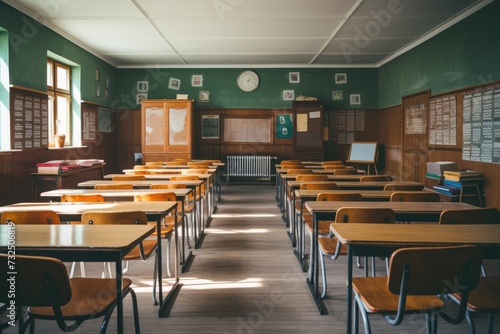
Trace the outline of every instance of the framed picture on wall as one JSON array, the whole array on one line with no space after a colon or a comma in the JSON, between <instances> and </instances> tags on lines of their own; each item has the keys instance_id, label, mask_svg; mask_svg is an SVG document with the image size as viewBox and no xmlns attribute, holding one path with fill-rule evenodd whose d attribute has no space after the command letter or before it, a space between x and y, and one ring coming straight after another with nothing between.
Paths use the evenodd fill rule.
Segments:
<instances>
[{"instance_id":1,"label":"framed picture on wall","mask_svg":"<svg viewBox=\"0 0 500 334\"><path fill-rule=\"evenodd\" d=\"M194 87L202 87L203 85L203 75L192 75L191 81L191 85Z\"/></svg>"},{"instance_id":2,"label":"framed picture on wall","mask_svg":"<svg viewBox=\"0 0 500 334\"><path fill-rule=\"evenodd\" d=\"M361 99L360 94L351 94L350 97L350 104L353 105L360 105L361 103Z\"/></svg>"},{"instance_id":3,"label":"framed picture on wall","mask_svg":"<svg viewBox=\"0 0 500 334\"><path fill-rule=\"evenodd\" d=\"M209 102L209 91L200 91L199 94L199 98L200 102Z\"/></svg>"},{"instance_id":4,"label":"framed picture on wall","mask_svg":"<svg viewBox=\"0 0 500 334\"><path fill-rule=\"evenodd\" d=\"M346 73L336 73L335 76L335 83L338 84L346 84L347 82L347 77Z\"/></svg>"},{"instance_id":5,"label":"framed picture on wall","mask_svg":"<svg viewBox=\"0 0 500 334\"><path fill-rule=\"evenodd\" d=\"M343 92L342 90L338 90L336 91L332 91L332 100L335 101L339 101L343 100Z\"/></svg>"},{"instance_id":6,"label":"framed picture on wall","mask_svg":"<svg viewBox=\"0 0 500 334\"><path fill-rule=\"evenodd\" d=\"M289 83L300 83L300 72L289 72Z\"/></svg>"},{"instance_id":7,"label":"framed picture on wall","mask_svg":"<svg viewBox=\"0 0 500 334\"><path fill-rule=\"evenodd\" d=\"M136 95L136 103L139 104L140 104L142 100L146 100L147 98L147 93L139 93L137 94Z\"/></svg>"},{"instance_id":8,"label":"framed picture on wall","mask_svg":"<svg viewBox=\"0 0 500 334\"><path fill-rule=\"evenodd\" d=\"M138 81L137 84L137 91L140 92L147 92L148 90L148 81Z\"/></svg>"},{"instance_id":9,"label":"framed picture on wall","mask_svg":"<svg viewBox=\"0 0 500 334\"><path fill-rule=\"evenodd\" d=\"M169 81L168 88L170 89L179 90L180 88L180 79L172 78L170 78Z\"/></svg>"},{"instance_id":10,"label":"framed picture on wall","mask_svg":"<svg viewBox=\"0 0 500 334\"><path fill-rule=\"evenodd\" d=\"M289 101L294 100L294 90L283 90L282 96L283 94L283 100L285 101Z\"/></svg>"}]
</instances>

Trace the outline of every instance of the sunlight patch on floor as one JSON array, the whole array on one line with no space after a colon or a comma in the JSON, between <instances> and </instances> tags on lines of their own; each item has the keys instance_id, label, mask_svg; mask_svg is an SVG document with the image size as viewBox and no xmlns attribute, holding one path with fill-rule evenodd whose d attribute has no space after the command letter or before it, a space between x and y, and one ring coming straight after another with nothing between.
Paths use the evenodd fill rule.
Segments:
<instances>
[{"instance_id":1,"label":"sunlight patch on floor","mask_svg":"<svg viewBox=\"0 0 500 334\"><path fill-rule=\"evenodd\" d=\"M211 228L210 229L205 231L206 233L211 234L237 234L244 233L242 234L259 233L269 233L269 229L259 229L255 228L251 229L238 230L232 229L233 230Z\"/></svg>"}]
</instances>

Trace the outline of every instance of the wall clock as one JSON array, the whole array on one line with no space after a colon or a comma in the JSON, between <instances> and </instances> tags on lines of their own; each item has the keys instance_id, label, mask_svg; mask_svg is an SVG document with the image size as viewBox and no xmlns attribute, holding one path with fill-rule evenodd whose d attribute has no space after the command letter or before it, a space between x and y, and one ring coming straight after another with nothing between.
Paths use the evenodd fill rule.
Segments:
<instances>
[{"instance_id":1,"label":"wall clock","mask_svg":"<svg viewBox=\"0 0 500 334\"><path fill-rule=\"evenodd\" d=\"M253 71L249 70L245 70L238 75L237 80L237 84L240 89L245 92L251 92L257 89L259 85L259 78L257 74Z\"/></svg>"}]
</instances>

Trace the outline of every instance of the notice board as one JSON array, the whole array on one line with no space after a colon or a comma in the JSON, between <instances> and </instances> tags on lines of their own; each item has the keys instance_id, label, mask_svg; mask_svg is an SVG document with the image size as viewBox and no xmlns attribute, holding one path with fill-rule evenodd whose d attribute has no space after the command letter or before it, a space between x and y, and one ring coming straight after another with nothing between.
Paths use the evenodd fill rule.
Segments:
<instances>
[{"instance_id":1,"label":"notice board","mask_svg":"<svg viewBox=\"0 0 500 334\"><path fill-rule=\"evenodd\" d=\"M48 95L44 93L14 87L10 89L10 101L11 141L11 149L48 148Z\"/></svg>"}]
</instances>

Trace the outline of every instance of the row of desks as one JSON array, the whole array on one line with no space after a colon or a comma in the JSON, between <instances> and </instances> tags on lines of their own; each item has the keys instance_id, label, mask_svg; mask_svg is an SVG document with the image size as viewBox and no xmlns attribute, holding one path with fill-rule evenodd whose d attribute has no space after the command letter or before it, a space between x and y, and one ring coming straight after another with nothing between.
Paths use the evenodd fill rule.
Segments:
<instances>
[{"instance_id":1,"label":"row of desks","mask_svg":"<svg viewBox=\"0 0 500 334\"><path fill-rule=\"evenodd\" d=\"M119 333L123 333L122 268L122 260L125 255L153 232L156 228L148 225L121 225L119 229L115 226L105 225L64 224L56 225L19 225L11 226L4 224L0 224L0 252L8 254L14 242L15 254L47 256L59 258L63 261L92 261L101 262L110 261L115 262L116 268L117 300L117 325ZM74 221L80 219L83 213L91 210L106 211L145 211L149 221L157 221L157 228L161 228L161 220L170 213L177 214L177 202L126 202L110 203L21 203L0 207L0 212L11 210L34 210L49 209L58 213L62 220ZM158 234L158 247L157 254L158 268L157 275L159 282L159 317L168 316L176 296L181 286L178 269L179 265L177 246L175 252L175 282L165 299L163 299L161 234ZM174 229L176 246L178 241L177 229Z\"/></svg>"}]
</instances>

